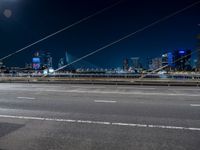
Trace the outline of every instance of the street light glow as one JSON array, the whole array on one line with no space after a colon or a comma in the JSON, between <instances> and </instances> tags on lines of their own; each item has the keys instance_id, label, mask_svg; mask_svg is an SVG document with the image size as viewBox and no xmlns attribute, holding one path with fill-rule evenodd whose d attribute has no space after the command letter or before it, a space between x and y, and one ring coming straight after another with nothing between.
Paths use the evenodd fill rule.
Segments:
<instances>
[{"instance_id":1,"label":"street light glow","mask_svg":"<svg viewBox=\"0 0 200 150\"><path fill-rule=\"evenodd\" d=\"M9 9L5 9L3 13L6 18L10 18L12 15L12 11Z\"/></svg>"}]
</instances>

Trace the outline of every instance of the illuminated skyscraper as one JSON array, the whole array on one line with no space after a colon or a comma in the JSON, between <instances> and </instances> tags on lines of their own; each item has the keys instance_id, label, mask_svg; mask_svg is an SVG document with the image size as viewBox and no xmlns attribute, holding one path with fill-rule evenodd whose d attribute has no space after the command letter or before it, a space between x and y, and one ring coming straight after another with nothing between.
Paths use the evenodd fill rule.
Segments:
<instances>
[{"instance_id":1,"label":"illuminated skyscraper","mask_svg":"<svg viewBox=\"0 0 200 150\"><path fill-rule=\"evenodd\" d=\"M36 51L33 55L32 61L33 69L38 70L43 69L41 70L52 68L53 63L52 60L51 54L48 52L40 51Z\"/></svg>"},{"instance_id":2,"label":"illuminated skyscraper","mask_svg":"<svg viewBox=\"0 0 200 150\"><path fill-rule=\"evenodd\" d=\"M154 70L158 69L162 67L162 58L160 57L159 57L152 59L151 63L152 61L151 68L153 70Z\"/></svg>"},{"instance_id":3,"label":"illuminated skyscraper","mask_svg":"<svg viewBox=\"0 0 200 150\"><path fill-rule=\"evenodd\" d=\"M174 53L174 59L175 69L178 71L183 71L190 70L191 66L190 66L191 50L175 50Z\"/></svg>"},{"instance_id":4,"label":"illuminated skyscraper","mask_svg":"<svg viewBox=\"0 0 200 150\"><path fill-rule=\"evenodd\" d=\"M134 69L138 69L141 68L140 59L139 57L133 57L131 58L132 62L132 66Z\"/></svg>"},{"instance_id":5,"label":"illuminated skyscraper","mask_svg":"<svg viewBox=\"0 0 200 150\"><path fill-rule=\"evenodd\" d=\"M163 69L168 71L172 70L172 69L174 66L174 56L172 52L168 52L162 55L162 65L164 68Z\"/></svg>"},{"instance_id":6,"label":"illuminated skyscraper","mask_svg":"<svg viewBox=\"0 0 200 150\"><path fill-rule=\"evenodd\" d=\"M43 56L43 66L46 68L52 68L53 63L52 65L53 62L52 61L51 53L47 52L45 52Z\"/></svg>"},{"instance_id":7,"label":"illuminated skyscraper","mask_svg":"<svg viewBox=\"0 0 200 150\"><path fill-rule=\"evenodd\" d=\"M32 62L32 66L34 70L39 70L41 67L41 61L40 54L37 50L33 55Z\"/></svg>"},{"instance_id":8,"label":"illuminated skyscraper","mask_svg":"<svg viewBox=\"0 0 200 150\"><path fill-rule=\"evenodd\" d=\"M128 71L129 67L129 62L127 58L125 60L124 58L123 65L123 69L124 71Z\"/></svg>"}]
</instances>

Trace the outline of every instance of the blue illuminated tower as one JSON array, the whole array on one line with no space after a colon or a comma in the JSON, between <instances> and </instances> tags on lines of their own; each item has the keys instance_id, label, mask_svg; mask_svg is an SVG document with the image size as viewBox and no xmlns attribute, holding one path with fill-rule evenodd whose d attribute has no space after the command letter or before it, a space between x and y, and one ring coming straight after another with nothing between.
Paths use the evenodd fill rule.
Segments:
<instances>
[{"instance_id":1,"label":"blue illuminated tower","mask_svg":"<svg viewBox=\"0 0 200 150\"><path fill-rule=\"evenodd\" d=\"M39 70L41 66L41 60L39 51L36 51L33 55L32 62L32 66L34 70Z\"/></svg>"},{"instance_id":2,"label":"blue illuminated tower","mask_svg":"<svg viewBox=\"0 0 200 150\"><path fill-rule=\"evenodd\" d=\"M178 71L184 71L191 70L187 68L191 68L190 64L190 60L192 51L188 49L186 50L180 49L182 50L175 50L174 53L174 59L175 69Z\"/></svg>"}]
</instances>

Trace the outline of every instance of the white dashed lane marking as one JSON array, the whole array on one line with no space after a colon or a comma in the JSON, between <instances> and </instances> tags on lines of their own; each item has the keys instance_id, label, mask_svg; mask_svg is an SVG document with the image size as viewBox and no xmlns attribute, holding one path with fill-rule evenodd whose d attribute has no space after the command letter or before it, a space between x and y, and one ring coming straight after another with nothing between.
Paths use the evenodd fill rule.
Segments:
<instances>
[{"instance_id":1,"label":"white dashed lane marking","mask_svg":"<svg viewBox=\"0 0 200 150\"><path fill-rule=\"evenodd\" d=\"M118 101L105 100L94 100L95 103L116 103Z\"/></svg>"},{"instance_id":2,"label":"white dashed lane marking","mask_svg":"<svg viewBox=\"0 0 200 150\"><path fill-rule=\"evenodd\" d=\"M36 98L30 97L17 97L17 99L23 99L34 100Z\"/></svg>"},{"instance_id":3,"label":"white dashed lane marking","mask_svg":"<svg viewBox=\"0 0 200 150\"><path fill-rule=\"evenodd\" d=\"M191 107L200 107L200 104L190 104Z\"/></svg>"},{"instance_id":4,"label":"white dashed lane marking","mask_svg":"<svg viewBox=\"0 0 200 150\"><path fill-rule=\"evenodd\" d=\"M199 131L200 133L200 128L187 127L175 126L156 125L144 124L125 123L111 122L94 121L86 120L78 120L64 119L48 118L36 117L20 116L3 115L0 115L0 118L4 118L17 119L31 120L46 121L64 122L69 123L76 123L89 124L106 125L116 126L133 127L148 128L152 128L167 129L182 130L193 131Z\"/></svg>"}]
</instances>

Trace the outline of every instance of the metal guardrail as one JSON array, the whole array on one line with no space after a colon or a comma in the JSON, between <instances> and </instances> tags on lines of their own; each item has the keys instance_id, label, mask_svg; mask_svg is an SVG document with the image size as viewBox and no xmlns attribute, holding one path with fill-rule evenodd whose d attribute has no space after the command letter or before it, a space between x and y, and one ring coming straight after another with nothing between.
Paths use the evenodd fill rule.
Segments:
<instances>
[{"instance_id":1,"label":"metal guardrail","mask_svg":"<svg viewBox=\"0 0 200 150\"><path fill-rule=\"evenodd\" d=\"M144 79L167 79L184 80L200 80L200 74L153 74L149 75L143 74L81 74L63 73L58 73L50 75L46 76L48 77L63 78L111 78L128 79L137 79L145 75ZM6 78L19 77L32 78L39 77L43 77L43 75L41 74L27 74L23 73L11 74L7 74L1 73L0 76L0 78Z\"/></svg>"},{"instance_id":2,"label":"metal guardrail","mask_svg":"<svg viewBox=\"0 0 200 150\"><path fill-rule=\"evenodd\" d=\"M200 74L190 75L182 75L184 74L174 75L160 75L156 74L148 75L141 79L141 74L65 74L62 73L54 75L43 77L43 75L33 74L0 74L0 83L42 83L47 84L45 83L54 84L93 84L114 85L144 85L163 86L193 86L200 87Z\"/></svg>"}]
</instances>

